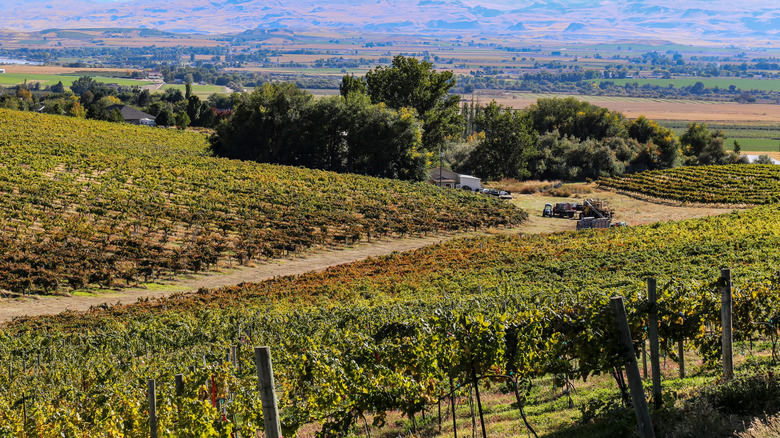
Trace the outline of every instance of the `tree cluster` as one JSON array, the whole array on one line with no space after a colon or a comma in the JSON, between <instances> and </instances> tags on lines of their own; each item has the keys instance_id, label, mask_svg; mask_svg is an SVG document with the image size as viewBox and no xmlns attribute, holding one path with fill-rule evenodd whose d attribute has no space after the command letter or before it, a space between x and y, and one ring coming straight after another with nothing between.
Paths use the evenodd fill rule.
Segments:
<instances>
[{"instance_id":1,"label":"tree cluster","mask_svg":"<svg viewBox=\"0 0 780 438\"><path fill-rule=\"evenodd\" d=\"M429 156L442 148L446 139L461 134L460 97L448 93L456 83L452 72L436 72L430 63L397 55L389 67L377 67L367 73L365 77L344 76L340 86L340 96L318 99L292 84L273 83L264 85L251 94L239 96L233 117L219 126L211 141L213 151L221 156L282 164L297 165L340 172L349 172L384 177L423 180Z\"/></svg>"},{"instance_id":2,"label":"tree cluster","mask_svg":"<svg viewBox=\"0 0 780 438\"><path fill-rule=\"evenodd\" d=\"M220 124L211 138L212 149L216 155L232 158L280 164L302 166L332 171L356 173L389 178L417 180L423 179L427 157L421 149L422 130L420 122L408 108L395 110L383 104L372 104L367 97L356 94L319 99L289 83L274 83L265 85L250 94L244 94L238 97L233 117Z\"/></svg>"},{"instance_id":3,"label":"tree cluster","mask_svg":"<svg viewBox=\"0 0 780 438\"><path fill-rule=\"evenodd\" d=\"M155 93L135 87L110 85L100 82L89 76L84 76L74 81L69 90L60 82L48 87L42 87L37 83L15 87L15 92L11 93L0 88L0 107L10 109L28 111L37 111L45 113L116 122L124 121L118 110L108 110L112 105L119 104L134 106L155 117L157 125L184 127L189 126L214 127L222 117L216 113L215 109L231 109L233 104L230 96L213 94L206 102L193 94L190 84L185 84L186 92L173 88L166 88L163 93Z\"/></svg>"},{"instance_id":4,"label":"tree cluster","mask_svg":"<svg viewBox=\"0 0 780 438\"><path fill-rule=\"evenodd\" d=\"M644 117L629 121L620 113L571 98L538 99L528 110L520 111L504 107L493 102L477 110L475 119L480 138L473 150L453 166L458 170L488 179L515 178L579 180L647 170L675 167L682 164L691 165L726 164L740 161L737 154L725 152L723 131L710 132L705 125L692 123L685 134L679 138L671 131Z\"/></svg>"}]
</instances>

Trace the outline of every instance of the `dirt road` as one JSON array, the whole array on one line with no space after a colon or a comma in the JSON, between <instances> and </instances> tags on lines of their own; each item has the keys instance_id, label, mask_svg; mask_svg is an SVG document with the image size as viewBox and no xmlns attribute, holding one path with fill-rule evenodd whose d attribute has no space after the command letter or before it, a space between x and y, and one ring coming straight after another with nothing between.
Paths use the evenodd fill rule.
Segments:
<instances>
[{"instance_id":1,"label":"dirt road","mask_svg":"<svg viewBox=\"0 0 780 438\"><path fill-rule=\"evenodd\" d=\"M59 313L67 310L82 311L101 304L132 303L140 299L166 296L180 292L196 291L200 288L215 288L249 282L257 282L278 276L297 275L312 271L321 271L332 266L387 254L397 251L407 251L466 235L464 232L430 237L399 239L389 239L371 243L362 243L348 247L315 251L298 257L278 260L253 266L242 267L208 275L198 275L180 279L174 283L156 286L146 289L129 289L92 295L62 296L43 296L39 297L6 299L0 301L0 321L7 321L19 316L28 316Z\"/></svg>"}]
</instances>

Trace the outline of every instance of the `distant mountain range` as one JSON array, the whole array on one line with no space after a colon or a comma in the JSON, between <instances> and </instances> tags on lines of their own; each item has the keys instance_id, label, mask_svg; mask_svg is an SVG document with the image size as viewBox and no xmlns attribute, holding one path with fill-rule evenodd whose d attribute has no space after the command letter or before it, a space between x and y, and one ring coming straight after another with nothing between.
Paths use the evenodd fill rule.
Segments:
<instances>
[{"instance_id":1,"label":"distant mountain range","mask_svg":"<svg viewBox=\"0 0 780 438\"><path fill-rule=\"evenodd\" d=\"M287 29L299 32L394 34L473 38L516 38L522 40L663 40L684 43L730 43L764 47L780 46L780 8L776 0L748 0L739 2L719 0L415 0L169 0L37 0L33 2L0 1L0 29L29 32L52 28L130 27L155 29L183 33L231 33L254 29Z\"/></svg>"}]
</instances>

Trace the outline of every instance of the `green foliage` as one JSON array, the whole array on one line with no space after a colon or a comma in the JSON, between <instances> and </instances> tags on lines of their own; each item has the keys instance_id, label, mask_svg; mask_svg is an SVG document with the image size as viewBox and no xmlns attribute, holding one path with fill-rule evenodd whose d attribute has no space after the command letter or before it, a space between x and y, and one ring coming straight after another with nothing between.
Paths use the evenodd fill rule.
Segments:
<instances>
[{"instance_id":1,"label":"green foliage","mask_svg":"<svg viewBox=\"0 0 780 438\"><path fill-rule=\"evenodd\" d=\"M187 127L191 122L190 118L186 112L180 112L175 115L175 123L176 125L179 129L183 129Z\"/></svg>"},{"instance_id":2,"label":"green foliage","mask_svg":"<svg viewBox=\"0 0 780 438\"><path fill-rule=\"evenodd\" d=\"M534 159L531 167L533 179L558 179L579 181L591 178L621 174L633 165L637 152L640 148L636 141L619 138L609 138L598 141L590 139L582 141L572 137L560 137L557 131L544 133L538 140L539 152Z\"/></svg>"},{"instance_id":3,"label":"green foliage","mask_svg":"<svg viewBox=\"0 0 780 438\"><path fill-rule=\"evenodd\" d=\"M90 90L99 83L89 76L83 76L73 82L70 87L71 91L77 96L82 96L86 92Z\"/></svg>"},{"instance_id":4,"label":"green foliage","mask_svg":"<svg viewBox=\"0 0 780 438\"><path fill-rule=\"evenodd\" d=\"M345 75L342 79L339 88L340 95L346 98L349 94L353 93L362 94L367 94L367 88L366 84L365 79L361 78L355 78L354 75Z\"/></svg>"},{"instance_id":5,"label":"green foliage","mask_svg":"<svg viewBox=\"0 0 780 438\"><path fill-rule=\"evenodd\" d=\"M727 164L729 159L728 155L725 150L725 136L722 130L718 130L713 132L708 129L706 124L694 123L689 124L687 131L680 138L680 140L686 165L700 165Z\"/></svg>"},{"instance_id":6,"label":"green foliage","mask_svg":"<svg viewBox=\"0 0 780 438\"><path fill-rule=\"evenodd\" d=\"M491 124L495 110L489 106L480 110L475 123L485 136L481 149L473 151L464 169L484 178L493 179L500 175L521 178L577 180L624 174L622 173L679 166L679 141L671 131L644 117L629 122L619 113L571 98L562 99L552 98L539 100L527 110L520 112L528 122L522 127L504 120L500 136ZM527 133L535 138L533 147L521 149L528 151L537 150L520 161L514 159L510 151L520 149L508 146L514 136L521 136ZM522 166L508 173L501 165ZM492 153L487 143L488 137L494 143ZM485 161L492 154L491 161Z\"/></svg>"},{"instance_id":7,"label":"green foliage","mask_svg":"<svg viewBox=\"0 0 780 438\"><path fill-rule=\"evenodd\" d=\"M477 114L476 122L482 129L484 136L471 153L466 166L470 171L484 178L492 179L511 178L523 179L529 177L528 163L537 153L535 136L531 129L529 118L525 113L502 107L494 101Z\"/></svg>"},{"instance_id":8,"label":"green foliage","mask_svg":"<svg viewBox=\"0 0 780 438\"><path fill-rule=\"evenodd\" d=\"M415 110L423 125L422 145L425 150L435 152L443 144L447 138L459 134L461 124L460 109L460 96L448 94L456 82L454 75L451 71L437 72L429 62L399 55L393 58L392 65L387 67L378 66L365 74L365 82L368 95L374 104L383 103L393 109L410 108ZM352 81L352 88L359 87Z\"/></svg>"},{"instance_id":9,"label":"green foliage","mask_svg":"<svg viewBox=\"0 0 780 438\"><path fill-rule=\"evenodd\" d=\"M423 180L427 156L421 150L421 125L412 112L406 109L393 110L383 105L372 105L364 95L351 94L346 98L339 96L315 101L312 95L291 84L267 84L254 92L240 97L233 117L220 125L211 139L212 149L217 155L263 162L303 166L327 170L409 180Z\"/></svg>"},{"instance_id":10,"label":"green foliage","mask_svg":"<svg viewBox=\"0 0 780 438\"><path fill-rule=\"evenodd\" d=\"M49 88L52 93L63 93L65 92L65 88L61 80L57 84L53 85Z\"/></svg>"},{"instance_id":11,"label":"green foliage","mask_svg":"<svg viewBox=\"0 0 780 438\"><path fill-rule=\"evenodd\" d=\"M600 140L611 137L626 137L627 135L624 116L620 113L611 111L606 108L596 106L586 102L580 101L572 97L562 98L540 99L528 109L533 129L540 134L557 131L561 137L571 137L583 140L587 139Z\"/></svg>"},{"instance_id":12,"label":"green foliage","mask_svg":"<svg viewBox=\"0 0 780 438\"><path fill-rule=\"evenodd\" d=\"M698 396L725 414L748 414L752 415L767 414L772 414L780 412L780 381L771 369L765 369L737 374L731 379L705 387Z\"/></svg>"},{"instance_id":13,"label":"green foliage","mask_svg":"<svg viewBox=\"0 0 780 438\"><path fill-rule=\"evenodd\" d=\"M175 115L171 109L167 106L163 106L160 110L155 119L155 123L159 126L171 126L175 125L176 121Z\"/></svg>"}]
</instances>

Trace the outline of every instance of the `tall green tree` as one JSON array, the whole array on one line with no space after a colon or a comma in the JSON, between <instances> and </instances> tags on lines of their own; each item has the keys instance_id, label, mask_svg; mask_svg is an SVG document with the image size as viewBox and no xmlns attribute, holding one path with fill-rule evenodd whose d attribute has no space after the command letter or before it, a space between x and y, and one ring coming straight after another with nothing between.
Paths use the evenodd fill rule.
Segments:
<instances>
[{"instance_id":1,"label":"tall green tree","mask_svg":"<svg viewBox=\"0 0 780 438\"><path fill-rule=\"evenodd\" d=\"M305 125L303 117L313 99L312 95L290 83L267 83L250 94L239 95L232 119L219 125L216 130L216 135L211 138L212 148L217 155L234 158L283 164L297 164L297 149L293 143L298 136L299 129Z\"/></svg>"},{"instance_id":2,"label":"tall green tree","mask_svg":"<svg viewBox=\"0 0 780 438\"><path fill-rule=\"evenodd\" d=\"M365 81L368 95L374 104L383 103L392 109L411 108L417 112L417 116L423 123L422 145L427 151L437 151L444 143L447 138L460 134L462 123L459 108L460 96L448 93L457 84L454 74L450 71L437 72L429 62L399 55L393 58L392 66L386 67L379 66L366 72Z\"/></svg>"},{"instance_id":3,"label":"tall green tree","mask_svg":"<svg viewBox=\"0 0 780 438\"><path fill-rule=\"evenodd\" d=\"M345 75L342 79L340 86L340 95L347 98L349 94L354 93L363 94L367 94L367 88L365 79L358 77L357 78L353 75Z\"/></svg>"},{"instance_id":4,"label":"tall green tree","mask_svg":"<svg viewBox=\"0 0 780 438\"><path fill-rule=\"evenodd\" d=\"M710 131L707 124L702 124L694 122L689 124L685 133L680 138L686 166L687 165L699 165L724 164L728 162L729 158L725 148L725 136L724 132L720 130Z\"/></svg>"},{"instance_id":5,"label":"tall green tree","mask_svg":"<svg viewBox=\"0 0 780 438\"><path fill-rule=\"evenodd\" d=\"M582 140L589 139L600 140L611 137L627 137L624 116L620 113L569 97L564 99L558 98L538 99L537 103L531 106L528 111L532 122L533 129L540 134L557 130L561 137L572 137Z\"/></svg>"},{"instance_id":6,"label":"tall green tree","mask_svg":"<svg viewBox=\"0 0 780 438\"><path fill-rule=\"evenodd\" d=\"M75 95L80 96L94 87L99 83L89 76L83 76L71 83L70 89Z\"/></svg>"},{"instance_id":7,"label":"tall green tree","mask_svg":"<svg viewBox=\"0 0 780 438\"><path fill-rule=\"evenodd\" d=\"M493 179L512 178L523 179L529 177L531 173L529 166L531 160L537 153L537 136L532 127L532 121L527 112L513 110L502 106L493 101L478 113L475 121L484 134L484 138L480 141L470 156L466 166L474 174L486 179Z\"/></svg>"},{"instance_id":8,"label":"tall green tree","mask_svg":"<svg viewBox=\"0 0 780 438\"><path fill-rule=\"evenodd\" d=\"M382 177L415 180L423 179L427 156L421 149L422 126L412 109L394 110L383 104L373 105L368 97L359 93L314 100L312 95L291 84L269 83L249 94L239 97L232 119L220 123L211 139L212 149L217 155L271 163L303 166L343 172L350 172Z\"/></svg>"},{"instance_id":9,"label":"tall green tree","mask_svg":"<svg viewBox=\"0 0 780 438\"><path fill-rule=\"evenodd\" d=\"M653 120L648 119L644 116L641 116L636 119L628 123L628 136L643 145L644 154L642 160L634 161L637 163L644 162L634 170L640 170L666 168L675 167L680 165L680 143L678 137L669 129L661 126Z\"/></svg>"}]
</instances>

